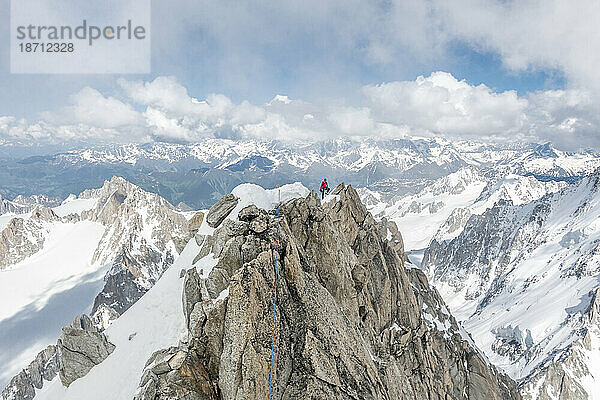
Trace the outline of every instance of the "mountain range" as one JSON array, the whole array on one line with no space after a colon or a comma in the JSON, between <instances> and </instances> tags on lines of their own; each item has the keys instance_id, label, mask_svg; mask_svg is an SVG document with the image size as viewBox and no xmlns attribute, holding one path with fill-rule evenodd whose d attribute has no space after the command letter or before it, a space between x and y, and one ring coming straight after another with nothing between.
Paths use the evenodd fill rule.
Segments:
<instances>
[{"instance_id":1,"label":"mountain range","mask_svg":"<svg viewBox=\"0 0 600 400\"><path fill-rule=\"evenodd\" d=\"M148 191L159 194L173 204L183 203L195 209L207 208L240 183L252 182L268 188L298 181L310 188L317 187L324 176L331 182L344 182L359 187L365 187L384 194L387 198L417 192L437 179L470 165L481 169L487 175L504 175L508 173L534 176L542 180L576 180L600 166L600 156L592 151L565 152L555 149L549 144L501 144L470 142L452 142L441 139L422 138L385 140L341 138L322 142L301 142L207 139L199 143L182 145L163 143L108 145L26 157L0 157L0 194L9 200L19 195L26 196L43 193L48 196L64 199L70 194L101 185L113 176L120 176Z\"/></svg>"},{"instance_id":2,"label":"mountain range","mask_svg":"<svg viewBox=\"0 0 600 400\"><path fill-rule=\"evenodd\" d=\"M263 379L265 375L243 375L252 370L263 370L268 350L268 314L227 311L230 303L267 310L272 306L265 291L238 278L248 273L268 287L275 284L263 258L253 258L276 243L275 227L282 227L286 249L280 261L298 252L299 264L279 267L303 270L302 277L284 274L280 322L290 330L281 332L286 364L304 366L285 370L281 393L295 393L297 382L309 384L326 398L414 398L424 381L441 389L430 397L460 396L448 379L431 375L429 370L401 372L407 365L430 365L433 361L419 352L444 354L438 367L451 374L473 398L482 384L489 398L594 398L600 381L598 300L599 276L596 229L600 156L592 151L563 152L547 144L495 144L435 139L367 140L342 139L324 142L298 143L209 139L191 146L159 143L98 147L16 159L3 158L0 216L0 286L24 288L17 296L6 295L0 341L3 369L0 373L4 399L69 398L101 386L102 379L130 379L116 398L177 398L182 392L194 399L194 385L214 388L199 398L247 398L250 389L239 381ZM314 310L320 317L315 320L297 310L319 299L316 293L295 294L290 287L303 291L306 278L342 311L341 319L326 328L344 332L342 342L323 342L329 333L313 325L338 311L331 309ZM345 183L318 205L310 192L325 175L331 184ZM397 285L392 299L404 292L403 304L384 312L380 289ZM457 370L448 367L458 357L477 361L484 383L473 384L471 360ZM363 377L336 369L339 362L353 370L374 368L367 384ZM372 265L368 251L360 249L368 242L387 260ZM78 345L86 355L84 368L71 368ZM219 334L251 322L255 333ZM284 217L277 217L277 185L281 185ZM244 295L231 300L232 289L257 294L250 304ZM322 265L315 254L346 254ZM344 348L354 361L340 361L333 348ZM255 345L252 353L240 349L239 335ZM415 339L431 341L417 351ZM103 351L88 354L90 342ZM249 362L237 365L233 360L243 355ZM363 344L369 357L354 353ZM161 375L161 360L172 366ZM410 389L395 392L395 381ZM237 377L226 378L229 368L238 371ZM127 363L125 358L138 351L139 357ZM203 305L200 315L194 314L195 303ZM287 321L300 320L308 329ZM303 350L291 351L299 340ZM190 372L201 380L189 382ZM200 317L198 328L189 321ZM355 391L366 384L365 393Z\"/></svg>"}]
</instances>

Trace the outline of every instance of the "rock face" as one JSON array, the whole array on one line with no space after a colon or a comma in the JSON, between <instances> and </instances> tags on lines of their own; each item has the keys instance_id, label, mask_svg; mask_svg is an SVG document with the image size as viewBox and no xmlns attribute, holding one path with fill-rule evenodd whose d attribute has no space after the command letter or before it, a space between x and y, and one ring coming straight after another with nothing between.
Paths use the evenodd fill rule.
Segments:
<instances>
[{"instance_id":1,"label":"rock face","mask_svg":"<svg viewBox=\"0 0 600 400\"><path fill-rule=\"evenodd\" d=\"M97 330L88 316L84 315L76 318L70 326L63 328L61 336L57 343L58 350L61 362L61 367L59 373L62 384L68 387L73 381L86 375L92 367L100 363L114 350L115 346L108 341L105 335Z\"/></svg>"},{"instance_id":2,"label":"rock face","mask_svg":"<svg viewBox=\"0 0 600 400\"><path fill-rule=\"evenodd\" d=\"M322 205L314 190L307 198L294 199L280 206L279 214L252 208L241 210L240 221L227 220L203 242L199 257L211 254L219 261L203 280L193 267L185 273L183 307L190 338L176 347L159 351L146 363L136 400L197 399L263 399L268 397L272 326L275 320L273 380L273 399L520 399L515 383L488 364L474 347L470 338L450 314L438 293L428 285L425 275L417 269L404 269L402 246L386 239L388 227L384 222L377 223L366 210L353 187L342 187L336 192L340 199ZM273 291L276 284L277 294L274 316ZM232 204L233 199L220 202Z\"/></svg>"},{"instance_id":3,"label":"rock face","mask_svg":"<svg viewBox=\"0 0 600 400\"><path fill-rule=\"evenodd\" d=\"M0 233L0 270L19 262L41 250L45 241L45 236L49 231L51 223L60 220L52 210L43 206L36 206L32 213L31 217L26 219L17 217L12 219L4 229Z\"/></svg>"},{"instance_id":4,"label":"rock face","mask_svg":"<svg viewBox=\"0 0 600 400\"><path fill-rule=\"evenodd\" d=\"M237 205L238 199L232 194L228 194L224 196L216 203L210 208L206 216L208 225L214 228L218 227Z\"/></svg>"},{"instance_id":5,"label":"rock face","mask_svg":"<svg viewBox=\"0 0 600 400\"><path fill-rule=\"evenodd\" d=\"M100 222L108 227L94 254L92 261L112 265L105 279L105 286L95 299L92 311L95 319L99 309L103 305L111 309L111 313L121 314L125 311L153 286L167 268L171 265L183 246L191 236L185 217L175 211L173 206L156 194L149 193L119 177L114 177L99 189L84 191L79 198L99 198L96 207L82 213L82 218Z\"/></svg>"},{"instance_id":6,"label":"rock face","mask_svg":"<svg viewBox=\"0 0 600 400\"><path fill-rule=\"evenodd\" d=\"M43 384L43 380L49 381L53 379L60 369L60 359L58 355L56 346L50 345L36 356L34 361L29 364L26 369L23 370L11 380L10 384L2 391L2 400L30 400L34 398L35 394L35 389L41 389Z\"/></svg>"}]
</instances>

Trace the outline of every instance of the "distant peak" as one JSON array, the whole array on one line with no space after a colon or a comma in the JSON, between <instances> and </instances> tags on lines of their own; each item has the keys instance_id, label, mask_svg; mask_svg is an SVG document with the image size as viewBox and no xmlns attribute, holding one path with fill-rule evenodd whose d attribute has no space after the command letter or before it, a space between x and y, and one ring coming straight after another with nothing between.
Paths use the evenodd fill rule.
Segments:
<instances>
[{"instance_id":1,"label":"distant peak","mask_svg":"<svg viewBox=\"0 0 600 400\"><path fill-rule=\"evenodd\" d=\"M533 153L534 156L546 158L557 158L558 156L554 148L550 142L545 142L547 143L540 144L535 147Z\"/></svg>"}]
</instances>

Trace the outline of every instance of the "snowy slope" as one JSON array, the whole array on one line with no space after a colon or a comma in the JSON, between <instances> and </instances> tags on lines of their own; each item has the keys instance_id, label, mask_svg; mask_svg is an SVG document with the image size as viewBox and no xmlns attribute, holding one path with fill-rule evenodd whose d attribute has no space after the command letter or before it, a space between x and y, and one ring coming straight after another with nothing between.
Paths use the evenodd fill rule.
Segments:
<instances>
[{"instance_id":1,"label":"snowy slope","mask_svg":"<svg viewBox=\"0 0 600 400\"><path fill-rule=\"evenodd\" d=\"M451 308L490 360L523 384L534 399L540 391L552 390L556 393L583 387L600 387L600 369L592 349L596 346L598 326L590 316L591 303L600 284L600 175L596 173L578 184L530 203L518 206L503 200L482 214L471 217L459 236L448 242L433 242L426 251L422 266ZM576 357L572 363L585 366L571 371L572 384L559 387L551 379L566 372L557 372L552 363ZM572 343L579 343L584 350L576 352ZM538 389L526 386L534 378ZM596 391L588 392L588 396L596 396Z\"/></svg>"},{"instance_id":2,"label":"snowy slope","mask_svg":"<svg viewBox=\"0 0 600 400\"><path fill-rule=\"evenodd\" d=\"M53 210L58 217L64 217L70 214L81 214L83 211L90 210L96 207L99 199L97 198L89 198L85 199L75 198L69 197L58 206L53 208Z\"/></svg>"},{"instance_id":3,"label":"snowy slope","mask_svg":"<svg viewBox=\"0 0 600 400\"><path fill-rule=\"evenodd\" d=\"M467 167L438 180L415 195L408 195L401 198L389 205L384 202L377 203L378 195L367 189L359 188L359 193L364 200L369 210L376 218L384 216L396 223L403 236L406 251L421 249L426 247L439 228L450 215L454 209L469 206L478 198L487 183L486 178L475 168Z\"/></svg>"},{"instance_id":4,"label":"snowy slope","mask_svg":"<svg viewBox=\"0 0 600 400\"><path fill-rule=\"evenodd\" d=\"M0 386L4 387L12 376L31 361L39 351L55 341L60 332L61 327L70 323L75 315L88 311L96 294L101 290L106 269L98 264L91 264L91 257L105 228L100 224L87 221L75 223L54 224L42 250L13 266L8 270L0 271L0 366Z\"/></svg>"},{"instance_id":5,"label":"snowy slope","mask_svg":"<svg viewBox=\"0 0 600 400\"><path fill-rule=\"evenodd\" d=\"M92 369L89 374L73 383L69 388L65 388L57 377L51 382L47 383L36 395L36 399L90 400L119 399L133 399L144 365L155 350L170 346L176 346L180 339L185 339L186 330L181 305L181 290L183 281L180 277L180 270L191 266L193 258L198 254L199 247L193 239L188 244L178 259L165 273L153 288L129 309L104 332L116 347L114 352L103 362ZM209 255L195 264L197 268L209 272L217 262Z\"/></svg>"},{"instance_id":6,"label":"snowy slope","mask_svg":"<svg viewBox=\"0 0 600 400\"><path fill-rule=\"evenodd\" d=\"M532 176L523 176L512 174L498 177L485 175L478 167L466 167L437 180L416 194L403 196L391 202L385 201L382 194L367 188L358 189L359 194L369 210L376 218L385 217L395 222L402 233L406 250L410 252L426 248L433 237L439 240L449 240L457 236L470 216L474 214L480 214L492 207L498 200L510 200L517 204L524 204L540 198L546 194L555 192L568 184L564 182L548 181L543 183Z\"/></svg>"}]
</instances>

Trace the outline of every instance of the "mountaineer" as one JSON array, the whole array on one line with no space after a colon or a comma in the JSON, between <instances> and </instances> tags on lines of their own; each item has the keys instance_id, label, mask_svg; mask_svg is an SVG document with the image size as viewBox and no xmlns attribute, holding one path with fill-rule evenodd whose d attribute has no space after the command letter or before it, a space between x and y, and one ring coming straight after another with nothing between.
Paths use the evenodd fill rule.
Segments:
<instances>
[{"instance_id":1,"label":"mountaineer","mask_svg":"<svg viewBox=\"0 0 600 400\"><path fill-rule=\"evenodd\" d=\"M329 189L330 190L326 179L325 177L320 186L320 190L322 198L323 200L324 198L324 196L329 193Z\"/></svg>"}]
</instances>

